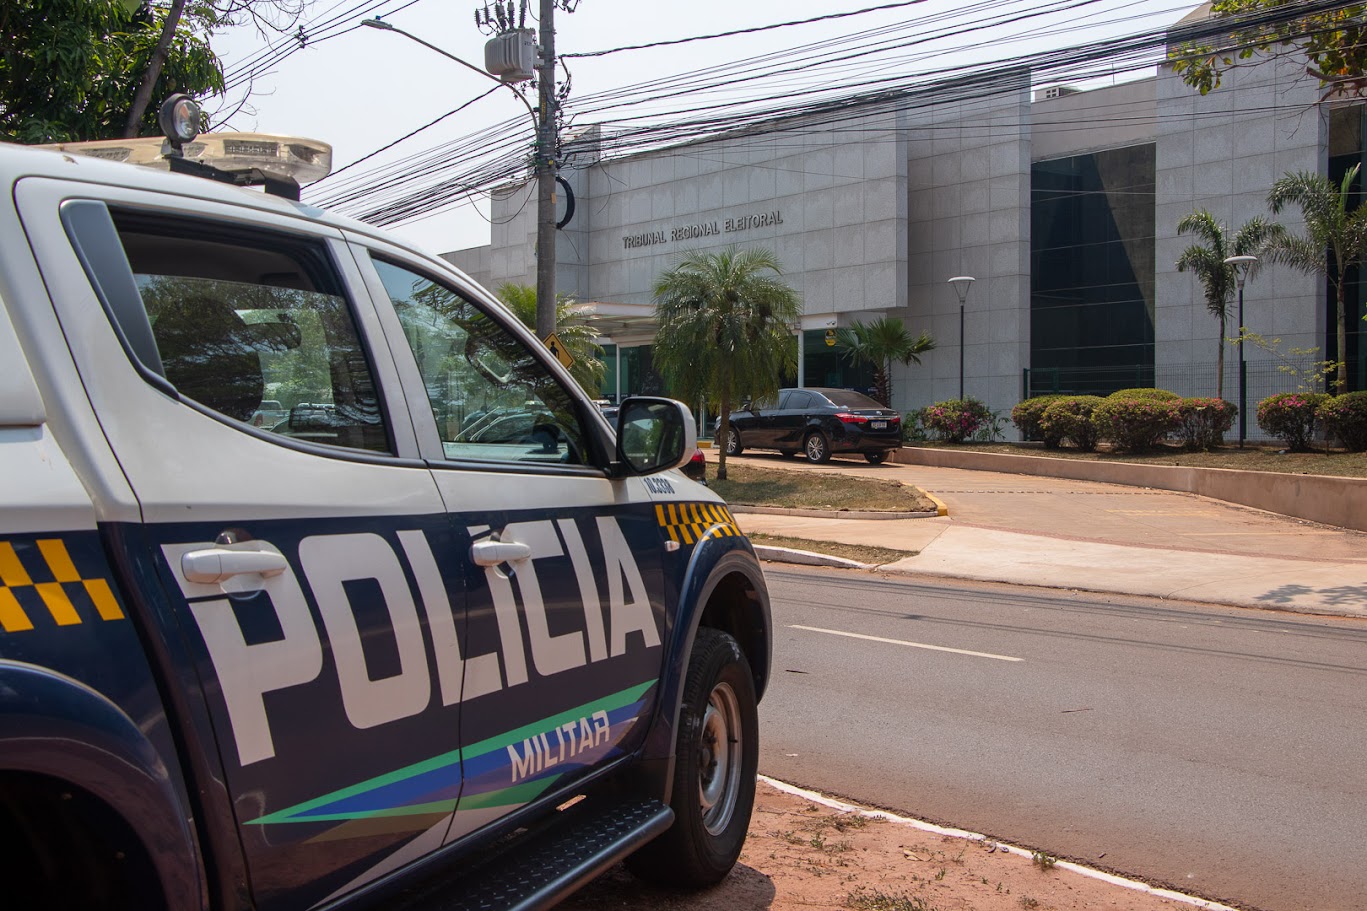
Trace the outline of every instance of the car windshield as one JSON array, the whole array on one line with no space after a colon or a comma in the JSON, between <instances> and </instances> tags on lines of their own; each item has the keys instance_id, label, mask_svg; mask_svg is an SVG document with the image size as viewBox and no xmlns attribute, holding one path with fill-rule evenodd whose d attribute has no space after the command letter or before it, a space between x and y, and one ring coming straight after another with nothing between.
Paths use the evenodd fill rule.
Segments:
<instances>
[{"instance_id":1,"label":"car windshield","mask_svg":"<svg viewBox=\"0 0 1367 911\"><path fill-rule=\"evenodd\" d=\"M863 409L880 409L885 407L873 399L861 393L848 390L831 389L822 392L831 402L840 407Z\"/></svg>"}]
</instances>

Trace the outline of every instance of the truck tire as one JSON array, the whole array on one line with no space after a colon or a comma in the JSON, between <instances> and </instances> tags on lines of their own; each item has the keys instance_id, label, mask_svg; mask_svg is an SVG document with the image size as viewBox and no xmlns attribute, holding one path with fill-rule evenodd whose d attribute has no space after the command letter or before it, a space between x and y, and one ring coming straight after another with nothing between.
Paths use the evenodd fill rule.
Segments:
<instances>
[{"instance_id":1,"label":"truck tire","mask_svg":"<svg viewBox=\"0 0 1367 911\"><path fill-rule=\"evenodd\" d=\"M676 819L669 830L627 859L628 866L636 875L656 883L693 888L712 886L727 876L738 859L747 833L754 802L758 756L757 703L751 669L736 640L722 631L704 627L697 632L684 689L676 747L676 758L671 805Z\"/></svg>"}]
</instances>

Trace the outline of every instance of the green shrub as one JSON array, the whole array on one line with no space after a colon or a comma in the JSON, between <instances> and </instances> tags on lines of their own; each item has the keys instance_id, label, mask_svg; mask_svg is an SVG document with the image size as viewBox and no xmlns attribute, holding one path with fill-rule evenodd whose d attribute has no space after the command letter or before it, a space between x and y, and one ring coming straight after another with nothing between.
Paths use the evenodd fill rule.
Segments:
<instances>
[{"instance_id":1,"label":"green shrub","mask_svg":"<svg viewBox=\"0 0 1367 911\"><path fill-rule=\"evenodd\" d=\"M972 442L983 443L995 442L1004 439L1004 430L1007 420L998 412L987 410L987 416L970 436L968 440Z\"/></svg>"},{"instance_id":2,"label":"green shrub","mask_svg":"<svg viewBox=\"0 0 1367 911\"><path fill-rule=\"evenodd\" d=\"M1222 444L1224 435L1233 425L1239 409L1232 403L1218 398L1194 397L1179 400L1180 420L1179 430L1187 449L1191 451L1211 450Z\"/></svg>"},{"instance_id":3,"label":"green shrub","mask_svg":"<svg viewBox=\"0 0 1367 911\"><path fill-rule=\"evenodd\" d=\"M1136 452L1151 448L1181 425L1180 398L1142 397L1118 397L1114 394L1099 402L1093 413L1093 418L1102 439L1109 440L1117 450Z\"/></svg>"},{"instance_id":4,"label":"green shrub","mask_svg":"<svg viewBox=\"0 0 1367 911\"><path fill-rule=\"evenodd\" d=\"M1108 398L1119 399L1132 399L1166 401L1174 401L1182 398L1175 393L1165 390L1148 387L1119 390L1110 394Z\"/></svg>"},{"instance_id":5,"label":"green shrub","mask_svg":"<svg viewBox=\"0 0 1367 911\"><path fill-rule=\"evenodd\" d=\"M963 400L949 400L933 404L921 410L919 415L921 424L927 432L939 439L954 443L961 443L976 433L985 425L990 425L994 418L993 412L982 402L970 398Z\"/></svg>"},{"instance_id":6,"label":"green shrub","mask_svg":"<svg viewBox=\"0 0 1367 911\"><path fill-rule=\"evenodd\" d=\"M1022 401L1012 409L1011 420L1021 433L1023 438L1028 441L1042 441L1046 448L1055 449L1060 445L1060 438L1045 433L1041 425L1041 418L1050 404L1064 397L1056 394L1051 394L1032 397Z\"/></svg>"},{"instance_id":7,"label":"green shrub","mask_svg":"<svg viewBox=\"0 0 1367 911\"><path fill-rule=\"evenodd\" d=\"M1284 441L1292 451L1308 451L1317 426L1317 408L1331 397L1324 394L1296 392L1273 395L1259 402L1256 414L1258 426L1268 433Z\"/></svg>"},{"instance_id":8,"label":"green shrub","mask_svg":"<svg viewBox=\"0 0 1367 911\"><path fill-rule=\"evenodd\" d=\"M912 411L904 414L902 422L902 438L904 442L920 442L928 440L928 435L921 421L921 411Z\"/></svg>"},{"instance_id":9,"label":"green shrub","mask_svg":"<svg viewBox=\"0 0 1367 911\"><path fill-rule=\"evenodd\" d=\"M1093 420L1094 409L1105 400L1095 396L1057 396L1044 411L1040 420L1041 428L1047 439L1051 437L1059 441L1067 441L1080 450L1088 452L1095 450L1099 439L1097 426Z\"/></svg>"},{"instance_id":10,"label":"green shrub","mask_svg":"<svg viewBox=\"0 0 1367 911\"><path fill-rule=\"evenodd\" d=\"M1351 452L1367 451L1367 391L1358 391L1331 397L1320 405L1317 411L1317 418L1327 433Z\"/></svg>"}]
</instances>

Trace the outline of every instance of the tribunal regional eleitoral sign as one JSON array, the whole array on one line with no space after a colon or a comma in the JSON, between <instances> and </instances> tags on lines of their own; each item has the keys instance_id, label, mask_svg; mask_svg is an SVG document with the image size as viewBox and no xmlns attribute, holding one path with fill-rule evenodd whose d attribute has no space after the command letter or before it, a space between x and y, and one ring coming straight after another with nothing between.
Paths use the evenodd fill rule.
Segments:
<instances>
[{"instance_id":1,"label":"tribunal regional eleitoral sign","mask_svg":"<svg viewBox=\"0 0 1367 911\"><path fill-rule=\"evenodd\" d=\"M758 227L782 225L783 221L781 209L767 212L748 214L727 219L681 225L666 229L641 232L623 236L624 248L629 249L749 230Z\"/></svg>"}]
</instances>

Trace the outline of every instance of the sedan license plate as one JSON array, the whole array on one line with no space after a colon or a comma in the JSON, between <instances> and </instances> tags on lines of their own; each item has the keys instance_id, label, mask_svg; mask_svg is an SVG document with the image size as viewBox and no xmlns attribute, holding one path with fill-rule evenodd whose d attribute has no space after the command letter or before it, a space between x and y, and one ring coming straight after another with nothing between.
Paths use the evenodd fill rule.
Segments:
<instances>
[{"instance_id":1,"label":"sedan license plate","mask_svg":"<svg viewBox=\"0 0 1367 911\"><path fill-rule=\"evenodd\" d=\"M870 422L871 429L880 430L887 429L888 423L886 420L874 420Z\"/></svg>"}]
</instances>

